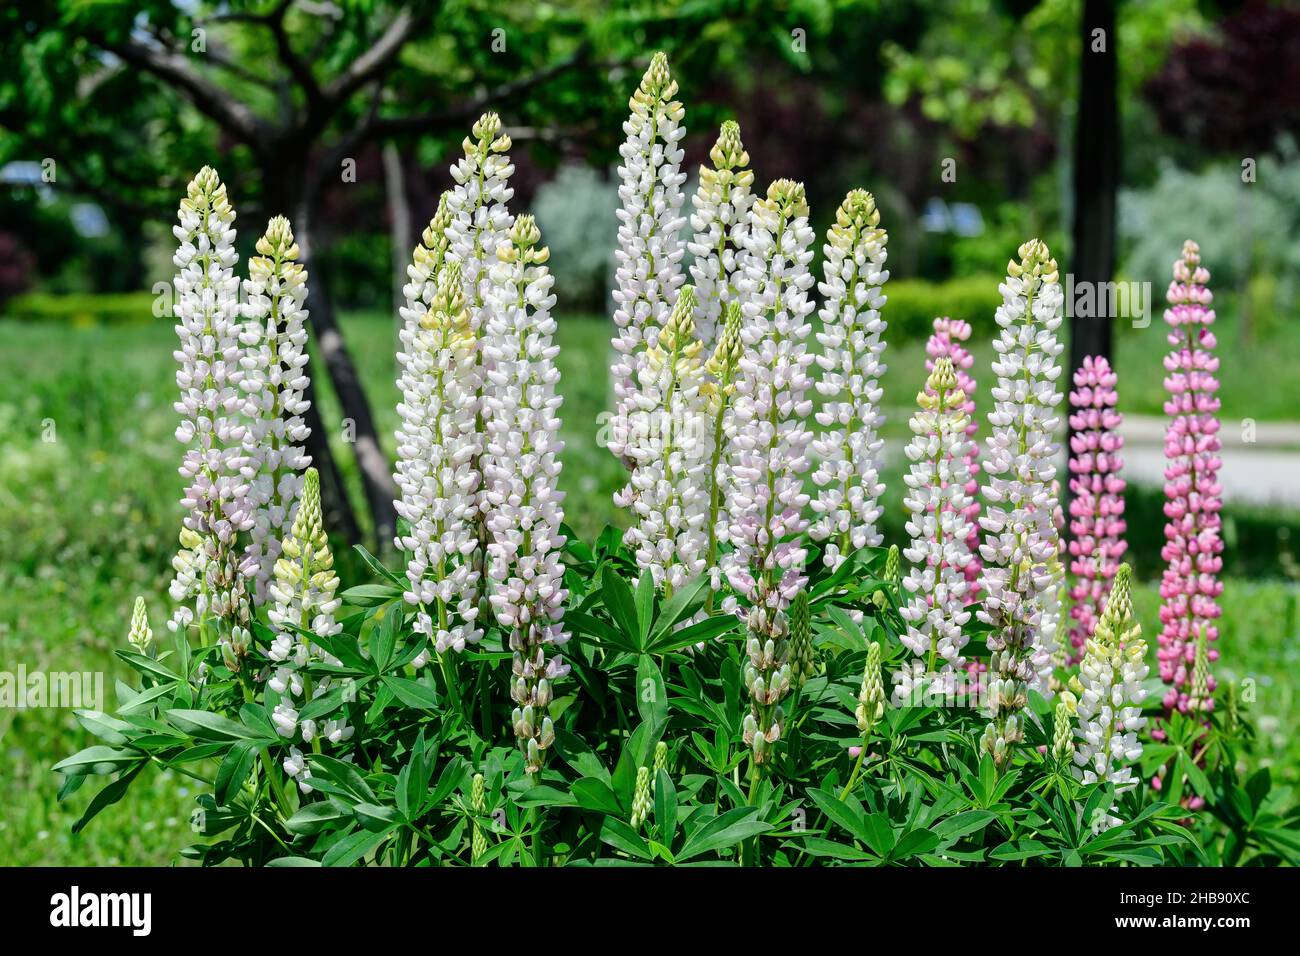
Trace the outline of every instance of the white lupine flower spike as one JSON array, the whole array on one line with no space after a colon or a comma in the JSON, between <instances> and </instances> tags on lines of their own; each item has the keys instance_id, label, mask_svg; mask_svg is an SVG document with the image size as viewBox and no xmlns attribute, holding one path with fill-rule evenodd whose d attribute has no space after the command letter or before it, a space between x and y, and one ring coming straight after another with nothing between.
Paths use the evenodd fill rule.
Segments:
<instances>
[{"instance_id":1,"label":"white lupine flower spike","mask_svg":"<svg viewBox=\"0 0 1300 956\"><path fill-rule=\"evenodd\" d=\"M824 247L824 281L819 285L826 302L820 312L823 330L816 335L823 349L817 360L824 372L816 387L828 400L815 417L825 430L812 441L813 452L821 459L812 479L819 489L811 505L818 516L811 528L812 538L826 542L823 563L835 570L854 549L879 546L883 539L876 526L882 512L878 499L885 489L878 472L883 441L878 434L884 419L878 410L882 392L879 382L887 367L880 360L885 347L882 335L887 325L879 313L886 300L881 288L890 276L885 268L887 233L879 227L879 214L873 195L861 189L850 192L839 208Z\"/></svg>"},{"instance_id":2,"label":"white lupine flower spike","mask_svg":"<svg viewBox=\"0 0 1300 956\"><path fill-rule=\"evenodd\" d=\"M745 719L744 736L756 762L763 762L782 733L784 715L779 703L789 687L787 607L807 582L802 534L808 529L803 477L808 468L807 447L811 436L805 421L811 410L808 370L813 358L805 345L811 329L808 317L814 306L807 293L814 281L808 269L813 239L803 185L778 179L751 210L740 289L745 318L735 396L733 453L727 467L726 510L727 538L734 547L723 566L732 587L749 602L745 609L731 596L725 604L745 617L749 633L745 680L751 694L751 712Z\"/></svg>"},{"instance_id":3,"label":"white lupine flower spike","mask_svg":"<svg viewBox=\"0 0 1300 956\"><path fill-rule=\"evenodd\" d=\"M972 615L965 609L968 586L965 570L971 559L968 542L970 527L967 517L970 442L967 436L968 419L964 409L965 397L950 359L938 359L917 399L920 410L910 421L913 437L904 451L911 467L904 479L907 489L904 500L909 517L906 527L912 543L902 554L914 565L901 583L909 596L900 611L907 629L900 639L918 660L916 670L949 684L966 661L961 652L968 639L962 630ZM912 693L916 683L912 675L904 673L896 683L896 699L902 701Z\"/></svg>"},{"instance_id":4,"label":"white lupine flower spike","mask_svg":"<svg viewBox=\"0 0 1300 956\"><path fill-rule=\"evenodd\" d=\"M445 195L414 253L402 316L398 413L396 482L400 495L394 506L409 527L395 542L407 555L407 602L418 607L415 628L430 637L437 652L458 651L482 638L478 597L481 570L477 559L481 445L478 415L481 376L477 345L466 304L460 261L449 257L449 203Z\"/></svg>"},{"instance_id":5,"label":"white lupine flower spike","mask_svg":"<svg viewBox=\"0 0 1300 956\"><path fill-rule=\"evenodd\" d=\"M1057 507L1053 490L1061 393L1055 388L1062 369L1055 363L1063 347L1055 337L1062 321L1063 301L1057 266L1044 243L1035 239L1023 244L1000 290L1004 299L995 316L1000 329L992 368L996 376L985 467L989 480L985 490L988 506L979 521L986 534L980 549L984 564L981 587L986 597L979 618L993 627L987 641L991 652L989 690L993 719L987 726L980 745L1001 767L1023 736L1020 712L1025 707L1029 688L1046 693L1053 648L1049 646L1043 630L1044 593L1058 585L1052 563L1059 560L1059 540L1055 522Z\"/></svg>"},{"instance_id":6,"label":"white lupine flower spike","mask_svg":"<svg viewBox=\"0 0 1300 956\"><path fill-rule=\"evenodd\" d=\"M297 260L300 254L289 221L279 215L271 219L256 248L259 255L249 260L250 278L244 281L246 324L240 338L245 346L243 387L249 395L254 416L245 440L250 466L255 472L250 495L255 510L248 548L246 572L254 579L256 604L265 604L267 589L279 551L280 540L291 523L302 482L302 471L311 463L302 446L311 432L302 417L310 406L304 397L308 384L306 315L307 273Z\"/></svg>"},{"instance_id":7,"label":"white lupine flower spike","mask_svg":"<svg viewBox=\"0 0 1300 956\"><path fill-rule=\"evenodd\" d=\"M135 600L127 641L140 654L146 654L153 641L153 633L149 624L146 604L143 597L137 596Z\"/></svg>"},{"instance_id":8,"label":"white lupine flower spike","mask_svg":"<svg viewBox=\"0 0 1300 956\"><path fill-rule=\"evenodd\" d=\"M701 165L697 190L692 199L694 210L689 219L694 236L687 246L694 258L690 268L696 292L695 325L700 338L707 348L713 344L728 303L736 298L735 280L748 212L756 197L752 193L754 174L749 167L749 157L741 141L739 124L729 120L721 125L719 136L709 155L712 166Z\"/></svg>"},{"instance_id":9,"label":"white lupine flower spike","mask_svg":"<svg viewBox=\"0 0 1300 956\"><path fill-rule=\"evenodd\" d=\"M485 406L488 440L484 461L487 483L484 497L490 512L489 573L495 587L489 600L499 624L508 631L508 646L512 652L512 725L529 773L538 773L555 735L549 709L555 683L570 671L558 651L569 639L562 622L567 592L563 585L562 493L557 490L560 462L558 373L554 361L559 349L552 342L556 324L550 313L554 304L553 279L546 266L549 255L532 215L516 219L506 241L500 244L492 271L493 303L487 337L489 367Z\"/></svg>"},{"instance_id":10,"label":"white lupine flower spike","mask_svg":"<svg viewBox=\"0 0 1300 956\"><path fill-rule=\"evenodd\" d=\"M708 473L711 457L711 400L706 386L702 344L695 337L693 315L696 301L692 287L684 287L666 324L644 355L644 361L637 370L637 387L630 397L628 417L630 435L624 454L634 463L629 482L615 500L632 509L633 523L625 535L625 542L634 549L639 567L650 571L657 586L669 594L704 570L708 546L707 528L710 499Z\"/></svg>"},{"instance_id":11,"label":"white lupine flower spike","mask_svg":"<svg viewBox=\"0 0 1300 956\"><path fill-rule=\"evenodd\" d=\"M1078 738L1074 752L1076 775L1086 784L1105 782L1113 784L1119 793L1137 786L1133 768L1143 750L1138 734L1148 723L1141 713L1141 705L1147 694L1143 686L1149 672L1146 662L1146 643L1141 637L1141 626L1133 619L1131 597L1131 568L1125 563L1118 570L1111 593L1092 637L1086 640L1084 656L1070 686L1077 698ZM1117 822L1112 816L1106 823Z\"/></svg>"},{"instance_id":12,"label":"white lupine flower spike","mask_svg":"<svg viewBox=\"0 0 1300 956\"><path fill-rule=\"evenodd\" d=\"M222 641L232 627L245 625L251 617L238 537L253 526L255 507L250 497L252 471L244 442L250 401L242 391L239 282L235 274L235 214L216 171L205 166L188 186L173 232L180 244L173 260L179 271L174 280L176 328L179 337L177 383L181 395L174 408L183 416L175 435L187 448L179 471L186 483L182 504L187 509L180 551L172 563L177 573L169 591L179 606L169 627L174 630L197 624L202 636L207 619L215 618Z\"/></svg>"},{"instance_id":13,"label":"white lupine flower spike","mask_svg":"<svg viewBox=\"0 0 1300 956\"><path fill-rule=\"evenodd\" d=\"M613 320L616 330L612 343L616 356L611 368L618 423L610 437L608 449L631 467L624 448L628 435L628 415L645 349L654 344L659 329L665 325L685 277L680 264L686 248L680 235L686 219L682 214L684 173L681 169L684 108L674 98L678 88L669 71L667 56L657 52L629 103L631 113L623 128L627 138L620 148L619 222Z\"/></svg>"},{"instance_id":14,"label":"white lupine flower spike","mask_svg":"<svg viewBox=\"0 0 1300 956\"><path fill-rule=\"evenodd\" d=\"M299 505L291 529L282 542L269 591L271 601L268 618L276 634L267 655L276 666L269 683L282 696L271 717L280 735L288 739L298 734L306 744L317 737L316 721L299 721L300 706L295 703L296 698L319 696L329 688L328 677L313 687L302 671L312 660L337 665L341 663L308 635L328 639L343 630L334 617L342 601L335 595L339 584L323 523L318 472L313 467L305 471ZM351 729L339 721L333 730L340 740L351 735Z\"/></svg>"},{"instance_id":15,"label":"white lupine flower spike","mask_svg":"<svg viewBox=\"0 0 1300 956\"><path fill-rule=\"evenodd\" d=\"M474 470L480 472L484 429L482 413L485 354L481 337L485 335L492 302L491 272L499 245L506 240L514 220L507 206L514 193L508 182L514 170L509 154L512 143L496 113L486 112L475 123L462 144L463 156L449 169L455 185L447 194L447 212L451 215L446 230L451 255L459 262L469 331L473 337L477 378L471 411L476 419L472 439L478 446L471 460ZM474 556L480 610L486 599L486 577L484 573L488 535L486 527L487 515L480 482L476 504L475 529L477 544Z\"/></svg>"}]
</instances>

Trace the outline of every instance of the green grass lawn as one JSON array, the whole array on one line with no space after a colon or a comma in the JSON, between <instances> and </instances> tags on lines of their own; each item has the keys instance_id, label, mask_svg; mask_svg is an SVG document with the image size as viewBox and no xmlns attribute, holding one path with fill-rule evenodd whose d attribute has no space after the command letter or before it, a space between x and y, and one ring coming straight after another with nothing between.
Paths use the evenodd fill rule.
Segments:
<instances>
[{"instance_id":1,"label":"green grass lawn","mask_svg":"<svg viewBox=\"0 0 1300 956\"><path fill-rule=\"evenodd\" d=\"M23 325L0 320L0 670L102 671L110 706L114 679L127 679L129 670L111 655L124 641L132 596L146 595L157 631L167 616L166 584L180 516L172 357L174 334L167 323L84 329ZM192 782L178 775L144 775L127 797L75 838L69 831L96 788L88 787L61 808L49 765L88 742L68 710L1 710L0 864L163 864L187 837ZM1258 759L1274 766L1275 777L1294 784L1300 759L1292 673L1298 662L1297 588L1292 582L1233 579L1226 584L1220 676L1252 681L1258 698L1253 711L1260 738ZM622 518L610 500L622 470L596 442L600 416L608 404L608 326L599 321L567 316L560 321L567 511L571 525L586 537ZM1224 363L1224 417L1281 418L1296 406L1293 369L1300 342L1294 329L1246 350L1225 330L1221 339L1235 361ZM356 314L344 317L345 332L372 398L389 453L395 421L394 320L382 314ZM1159 415L1163 333L1157 324L1122 336L1120 362L1125 410ZM923 380L921 342L889 346L886 404L906 406ZM1149 583L1138 594L1141 618L1153 643L1158 597ZM987 388L990 347L975 348L982 388ZM335 451L355 486L356 471L340 438ZM322 398L326 422L338 422L338 409L327 389ZM885 505L899 510L901 482L892 480ZM1261 389L1259 382L1284 383L1282 388Z\"/></svg>"}]
</instances>

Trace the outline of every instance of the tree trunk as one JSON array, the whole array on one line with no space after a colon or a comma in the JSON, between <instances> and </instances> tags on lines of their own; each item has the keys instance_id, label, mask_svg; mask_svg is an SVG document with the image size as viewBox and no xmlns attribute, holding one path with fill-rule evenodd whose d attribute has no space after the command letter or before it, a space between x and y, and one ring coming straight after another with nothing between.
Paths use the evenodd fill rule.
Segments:
<instances>
[{"instance_id":1,"label":"tree trunk","mask_svg":"<svg viewBox=\"0 0 1300 956\"><path fill-rule=\"evenodd\" d=\"M374 534L379 551L391 546L396 528L396 514L393 502L395 493L389 462L379 443L370 404L337 322L331 301L319 280L311 297L310 318L320 356L325 365L341 407L347 437L353 444L365 494L373 522ZM294 223L295 233L305 266L310 274L314 273L312 231L314 223L310 198L298 203Z\"/></svg>"},{"instance_id":2,"label":"tree trunk","mask_svg":"<svg viewBox=\"0 0 1300 956\"><path fill-rule=\"evenodd\" d=\"M1072 262L1073 290L1092 288L1094 304L1101 304L1100 285L1111 281L1115 263L1116 203L1120 167L1115 0L1084 0L1081 33L1080 89L1074 140ZM1074 316L1073 301L1065 303L1070 311L1070 375L1081 366L1084 356L1112 356L1114 318L1106 310L1093 309L1090 316ZM1070 498L1068 484L1063 490L1067 515ZM1071 380L1064 382L1067 391Z\"/></svg>"},{"instance_id":3,"label":"tree trunk","mask_svg":"<svg viewBox=\"0 0 1300 956\"><path fill-rule=\"evenodd\" d=\"M1083 283L1104 283L1112 280L1115 256L1116 202L1120 162L1117 89L1115 8L1113 0L1085 0L1081 33L1082 44L1080 90L1074 148L1074 180L1073 241L1071 270L1076 290ZM1071 370L1079 368L1085 355L1112 356L1112 317L1071 317ZM1094 49L1104 40L1104 51Z\"/></svg>"},{"instance_id":4,"label":"tree trunk","mask_svg":"<svg viewBox=\"0 0 1300 956\"><path fill-rule=\"evenodd\" d=\"M385 188L390 220L390 237L392 246L393 300L392 312L401 328L399 311L405 304L404 287L407 280L406 269L410 259L413 241L412 232L412 217L405 184L405 174L398 145L390 141L383 146L382 156L385 179Z\"/></svg>"}]
</instances>

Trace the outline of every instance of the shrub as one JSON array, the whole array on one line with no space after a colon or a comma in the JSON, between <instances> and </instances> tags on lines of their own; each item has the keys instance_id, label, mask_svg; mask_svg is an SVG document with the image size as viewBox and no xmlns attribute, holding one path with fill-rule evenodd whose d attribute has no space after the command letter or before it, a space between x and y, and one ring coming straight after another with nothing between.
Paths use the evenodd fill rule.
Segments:
<instances>
[{"instance_id":1,"label":"shrub","mask_svg":"<svg viewBox=\"0 0 1300 956\"><path fill-rule=\"evenodd\" d=\"M79 327L155 321L157 300L151 293L55 294L34 292L19 295L6 302L3 315L20 321L39 323L61 323Z\"/></svg>"}]
</instances>

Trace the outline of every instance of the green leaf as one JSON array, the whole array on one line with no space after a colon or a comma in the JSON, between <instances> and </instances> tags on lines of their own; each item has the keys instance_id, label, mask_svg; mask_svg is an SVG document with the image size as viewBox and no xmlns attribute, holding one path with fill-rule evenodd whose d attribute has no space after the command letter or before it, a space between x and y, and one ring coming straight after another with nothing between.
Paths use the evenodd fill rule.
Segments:
<instances>
[{"instance_id":1,"label":"green leaf","mask_svg":"<svg viewBox=\"0 0 1300 956\"><path fill-rule=\"evenodd\" d=\"M433 688L419 681L392 675L385 675L382 679L384 685L388 687L399 700L408 707L431 711L437 708L437 696Z\"/></svg>"},{"instance_id":2,"label":"green leaf","mask_svg":"<svg viewBox=\"0 0 1300 956\"><path fill-rule=\"evenodd\" d=\"M358 822L369 831L376 832L387 832L400 821L399 814L394 808L370 803L361 803L352 808Z\"/></svg>"},{"instance_id":3,"label":"green leaf","mask_svg":"<svg viewBox=\"0 0 1300 956\"><path fill-rule=\"evenodd\" d=\"M96 794L81 816L72 826L72 833L79 834L90 821L103 810L121 800L134 780L144 768L145 764L141 762L106 785Z\"/></svg>"},{"instance_id":4,"label":"green leaf","mask_svg":"<svg viewBox=\"0 0 1300 956\"><path fill-rule=\"evenodd\" d=\"M298 835L312 835L329 828L334 824L340 824L352 818L350 811L340 807L330 800L323 800L301 807L285 824L285 828L291 833Z\"/></svg>"},{"instance_id":5,"label":"green leaf","mask_svg":"<svg viewBox=\"0 0 1300 956\"><path fill-rule=\"evenodd\" d=\"M370 653L377 671L382 673L388 669L391 664L399 630L403 619L401 604L395 604L384 612L382 620L371 630L370 643Z\"/></svg>"},{"instance_id":6,"label":"green leaf","mask_svg":"<svg viewBox=\"0 0 1300 956\"><path fill-rule=\"evenodd\" d=\"M866 815L863 820L864 832L864 840L871 849L882 857L889 856L895 847L897 835L890 825L889 819L885 814L877 812Z\"/></svg>"},{"instance_id":7,"label":"green leaf","mask_svg":"<svg viewBox=\"0 0 1300 956\"><path fill-rule=\"evenodd\" d=\"M322 859L322 865L328 867L347 867L367 856L385 840L394 827L390 827L378 832L362 829L347 836L335 843Z\"/></svg>"},{"instance_id":8,"label":"green leaf","mask_svg":"<svg viewBox=\"0 0 1300 956\"><path fill-rule=\"evenodd\" d=\"M600 834L601 841L638 859L648 861L652 859L652 852L644 839L625 822L615 816L607 816L604 820Z\"/></svg>"},{"instance_id":9,"label":"green leaf","mask_svg":"<svg viewBox=\"0 0 1300 956\"><path fill-rule=\"evenodd\" d=\"M286 856L269 861L266 865L269 867L284 868L307 867L319 867L323 864L315 860L308 858L296 856Z\"/></svg>"},{"instance_id":10,"label":"green leaf","mask_svg":"<svg viewBox=\"0 0 1300 956\"><path fill-rule=\"evenodd\" d=\"M622 808L612 789L601 779L594 777L585 777L572 782L570 789L579 806L585 809L616 816L622 815Z\"/></svg>"},{"instance_id":11,"label":"green leaf","mask_svg":"<svg viewBox=\"0 0 1300 956\"><path fill-rule=\"evenodd\" d=\"M353 545L354 550L359 554L372 571L396 585L404 591L407 583L395 573L386 567L362 545Z\"/></svg>"},{"instance_id":12,"label":"green leaf","mask_svg":"<svg viewBox=\"0 0 1300 956\"><path fill-rule=\"evenodd\" d=\"M726 633L739 629L742 623L735 615L723 613L711 616L675 631L664 634L647 647L648 652L659 654L714 640Z\"/></svg>"},{"instance_id":13,"label":"green leaf","mask_svg":"<svg viewBox=\"0 0 1300 956\"><path fill-rule=\"evenodd\" d=\"M636 691L638 713L642 720L656 726L662 726L667 717L668 706L666 690L661 672L655 661L648 655L641 655L638 661Z\"/></svg>"},{"instance_id":14,"label":"green leaf","mask_svg":"<svg viewBox=\"0 0 1300 956\"><path fill-rule=\"evenodd\" d=\"M403 593L401 589L390 585L376 584L366 584L347 589L341 593L340 597L345 603L354 607L376 607L400 599Z\"/></svg>"},{"instance_id":15,"label":"green leaf","mask_svg":"<svg viewBox=\"0 0 1300 956\"><path fill-rule=\"evenodd\" d=\"M771 824L756 818L760 808L754 807L738 807L708 820L689 835L677 855L678 861L685 861L708 852L713 852L733 846L748 838L773 829Z\"/></svg>"},{"instance_id":16,"label":"green leaf","mask_svg":"<svg viewBox=\"0 0 1300 956\"><path fill-rule=\"evenodd\" d=\"M937 847L940 842L940 837L934 831L927 829L914 829L907 832L900 838L890 854L890 860L902 860L927 853Z\"/></svg>"},{"instance_id":17,"label":"green leaf","mask_svg":"<svg viewBox=\"0 0 1300 956\"><path fill-rule=\"evenodd\" d=\"M651 624L654 616L654 607L656 590L651 572L647 569L643 571L637 585L635 596L638 623L637 638L638 649L642 649L646 647Z\"/></svg>"},{"instance_id":18,"label":"green leaf","mask_svg":"<svg viewBox=\"0 0 1300 956\"><path fill-rule=\"evenodd\" d=\"M165 683L171 684L178 682L182 679L180 675L174 673L162 665L157 659L122 649L114 651L118 657L140 673Z\"/></svg>"},{"instance_id":19,"label":"green leaf","mask_svg":"<svg viewBox=\"0 0 1300 956\"><path fill-rule=\"evenodd\" d=\"M666 770L660 769L656 774L654 782L654 806L655 820L660 840L670 847L676 832L678 807L675 786Z\"/></svg>"},{"instance_id":20,"label":"green leaf","mask_svg":"<svg viewBox=\"0 0 1300 956\"><path fill-rule=\"evenodd\" d=\"M215 779L214 792L217 803L223 805L229 802L232 787L237 791L248 777L252 767L257 745L249 740L235 744L226 755L219 768Z\"/></svg>"},{"instance_id":21,"label":"green leaf","mask_svg":"<svg viewBox=\"0 0 1300 956\"><path fill-rule=\"evenodd\" d=\"M829 792L821 789L811 789L809 795L820 810L830 819L852 836L865 842L867 841L867 833L859 811L855 811L848 804Z\"/></svg>"},{"instance_id":22,"label":"green leaf","mask_svg":"<svg viewBox=\"0 0 1300 956\"><path fill-rule=\"evenodd\" d=\"M215 713L203 710L173 709L163 712L166 719L180 729L197 738L215 740L260 740L267 745L276 741L262 738L255 730Z\"/></svg>"},{"instance_id":23,"label":"green leaf","mask_svg":"<svg viewBox=\"0 0 1300 956\"><path fill-rule=\"evenodd\" d=\"M133 725L116 717L94 710L75 710L74 714L79 723L89 732L113 745L126 745L137 730Z\"/></svg>"},{"instance_id":24,"label":"green leaf","mask_svg":"<svg viewBox=\"0 0 1300 956\"><path fill-rule=\"evenodd\" d=\"M89 774L104 775L128 768L145 760L144 756L132 750L126 750L103 745L96 745L87 748L55 764L51 770L67 775L84 775Z\"/></svg>"},{"instance_id":25,"label":"green leaf","mask_svg":"<svg viewBox=\"0 0 1300 956\"><path fill-rule=\"evenodd\" d=\"M674 626L693 612L696 604L701 602L707 590L708 578L707 572L697 576L679 589L671 597L661 605L660 612L651 631L651 639L649 643L651 647L661 638L672 633Z\"/></svg>"},{"instance_id":26,"label":"green leaf","mask_svg":"<svg viewBox=\"0 0 1300 956\"><path fill-rule=\"evenodd\" d=\"M603 600L615 624L620 628L634 649L639 651L641 647L639 640L640 629L632 593L626 582L612 566L606 565L602 573L601 587Z\"/></svg>"}]
</instances>

